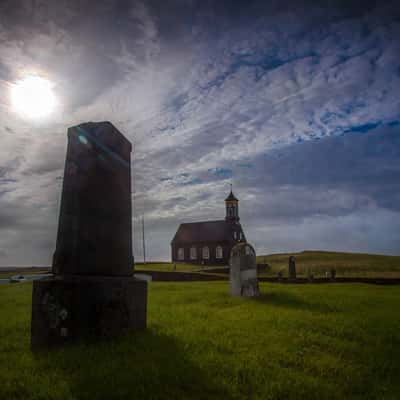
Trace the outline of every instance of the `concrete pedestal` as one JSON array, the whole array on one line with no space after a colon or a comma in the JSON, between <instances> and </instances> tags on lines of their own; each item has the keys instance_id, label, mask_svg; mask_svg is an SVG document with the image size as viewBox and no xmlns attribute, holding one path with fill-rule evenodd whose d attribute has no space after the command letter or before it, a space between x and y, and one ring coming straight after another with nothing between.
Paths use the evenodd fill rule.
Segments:
<instances>
[{"instance_id":1,"label":"concrete pedestal","mask_svg":"<svg viewBox=\"0 0 400 400\"><path fill-rule=\"evenodd\" d=\"M90 336L104 337L113 336L131 330L141 330L146 328L147 286L147 282L134 279L133 277L78 276L67 276L63 275L33 282L32 305L31 341L32 348L47 347L75 341Z\"/></svg>"}]
</instances>

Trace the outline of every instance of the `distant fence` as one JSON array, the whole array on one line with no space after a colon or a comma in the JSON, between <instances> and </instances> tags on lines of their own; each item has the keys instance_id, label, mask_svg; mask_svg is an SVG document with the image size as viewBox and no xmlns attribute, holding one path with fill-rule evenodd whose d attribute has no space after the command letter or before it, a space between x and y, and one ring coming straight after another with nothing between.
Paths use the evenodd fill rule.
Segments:
<instances>
[{"instance_id":1,"label":"distant fence","mask_svg":"<svg viewBox=\"0 0 400 400\"><path fill-rule=\"evenodd\" d=\"M292 280L287 278L267 277L259 277L259 281L268 282L274 282L291 284L293 283L302 284L311 283L315 284L330 283L364 283L382 285L396 285L400 284L400 278L387 278L349 277L339 277L334 279L326 278L315 278L311 280L307 278L299 278Z\"/></svg>"},{"instance_id":2,"label":"distant fence","mask_svg":"<svg viewBox=\"0 0 400 400\"><path fill-rule=\"evenodd\" d=\"M335 279L323 278L314 278L312 281L307 278L298 278L295 280L291 280L287 278L269 277L259 277L259 281L266 282L288 284L303 284L310 283L314 284L333 283L363 283L383 285L396 285L400 284L400 278L363 278L339 277ZM206 273L202 272L186 272L164 271L135 270L135 273L143 273L151 276L153 281L185 282L190 281L226 281L229 279L229 275L221 275L208 273L210 270Z\"/></svg>"},{"instance_id":3,"label":"distant fence","mask_svg":"<svg viewBox=\"0 0 400 400\"><path fill-rule=\"evenodd\" d=\"M135 269L134 273L142 273L151 276L153 281L177 282L198 281L225 281L229 280L229 267L214 268L206 269L202 272L189 272L167 271L154 271ZM325 278L315 278L311 280L307 278L300 277L295 280L291 280L285 277L267 277L259 276L259 281L266 282L288 284L303 284L310 283L314 284L333 283L362 283L382 285L400 285L400 278L350 277L336 277L335 279ZM51 267L26 267L22 268L10 267L2 267L0 272L21 272L25 273L29 271L35 273L41 271L50 273Z\"/></svg>"},{"instance_id":4,"label":"distant fence","mask_svg":"<svg viewBox=\"0 0 400 400\"><path fill-rule=\"evenodd\" d=\"M159 271L139 270L135 269L135 273L142 274L146 274L151 276L153 281L176 281L174 282L181 281L217 281L228 280L227 276L214 275L205 273L188 272L166 271Z\"/></svg>"},{"instance_id":5,"label":"distant fence","mask_svg":"<svg viewBox=\"0 0 400 400\"><path fill-rule=\"evenodd\" d=\"M203 272L220 274L229 274L230 270L230 267L228 266L224 266L226 267L214 267L208 268L210 267L205 268L202 270L199 271ZM257 264L257 271L260 272L258 273L267 271L270 267L268 264Z\"/></svg>"}]
</instances>

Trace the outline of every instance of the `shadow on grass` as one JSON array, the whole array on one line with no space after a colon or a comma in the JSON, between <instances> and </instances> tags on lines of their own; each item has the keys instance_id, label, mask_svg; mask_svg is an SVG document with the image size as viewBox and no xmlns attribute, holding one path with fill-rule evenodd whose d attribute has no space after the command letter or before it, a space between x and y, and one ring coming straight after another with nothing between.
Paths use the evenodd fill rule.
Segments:
<instances>
[{"instance_id":1,"label":"shadow on grass","mask_svg":"<svg viewBox=\"0 0 400 400\"><path fill-rule=\"evenodd\" d=\"M203 371L191 361L187 350L176 339L156 332L152 328L144 332L128 335L107 341L99 341L76 345L70 345L62 349L34 353L37 371L47 371L65 388L74 399L169 399L189 398L203 399L218 398L230 399L229 393L214 380L211 370Z\"/></svg>"},{"instance_id":2,"label":"shadow on grass","mask_svg":"<svg viewBox=\"0 0 400 400\"><path fill-rule=\"evenodd\" d=\"M321 303L312 303L305 301L300 297L285 291L275 291L273 292L263 293L262 292L260 296L252 298L252 300L258 302L266 304L273 306L278 307L290 308L300 310L305 310L324 313L331 312L335 312L339 311L335 306L331 304Z\"/></svg>"}]
</instances>

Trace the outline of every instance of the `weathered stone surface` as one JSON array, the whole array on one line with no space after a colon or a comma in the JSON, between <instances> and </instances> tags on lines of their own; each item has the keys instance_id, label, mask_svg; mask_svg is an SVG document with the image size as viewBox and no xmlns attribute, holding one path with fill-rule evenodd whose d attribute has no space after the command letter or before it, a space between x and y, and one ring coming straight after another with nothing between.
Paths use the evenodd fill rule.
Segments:
<instances>
[{"instance_id":1,"label":"weathered stone surface","mask_svg":"<svg viewBox=\"0 0 400 400\"><path fill-rule=\"evenodd\" d=\"M53 273L62 274L131 276L133 263L132 248L131 203L131 180L130 163L131 143L109 122L94 123L89 122L68 129L68 144L64 175L56 248L53 259Z\"/></svg>"},{"instance_id":2,"label":"weathered stone surface","mask_svg":"<svg viewBox=\"0 0 400 400\"><path fill-rule=\"evenodd\" d=\"M289 259L289 267L288 276L290 280L295 280L296 278L296 271L295 262L295 258L294 256L290 256Z\"/></svg>"},{"instance_id":3,"label":"weathered stone surface","mask_svg":"<svg viewBox=\"0 0 400 400\"><path fill-rule=\"evenodd\" d=\"M234 296L253 297L259 295L259 288L256 261L256 254L253 247L247 243L239 243L232 248L230 258L230 283L231 295Z\"/></svg>"},{"instance_id":4,"label":"weathered stone surface","mask_svg":"<svg viewBox=\"0 0 400 400\"><path fill-rule=\"evenodd\" d=\"M68 144L64 175L56 249L53 259L53 278L35 281L33 285L32 304L31 344L33 348L60 344L89 336L97 336L101 337L119 334L127 330L144 329L146 324L147 282L136 280L133 276L131 209L131 181L130 162L131 144L110 122L86 123L68 129Z\"/></svg>"},{"instance_id":5,"label":"weathered stone surface","mask_svg":"<svg viewBox=\"0 0 400 400\"><path fill-rule=\"evenodd\" d=\"M56 345L79 340L88 337L107 337L130 330L140 330L146 328L146 316L147 282L127 277L98 277L64 276L34 281L33 286L32 304L31 343L33 348Z\"/></svg>"}]
</instances>

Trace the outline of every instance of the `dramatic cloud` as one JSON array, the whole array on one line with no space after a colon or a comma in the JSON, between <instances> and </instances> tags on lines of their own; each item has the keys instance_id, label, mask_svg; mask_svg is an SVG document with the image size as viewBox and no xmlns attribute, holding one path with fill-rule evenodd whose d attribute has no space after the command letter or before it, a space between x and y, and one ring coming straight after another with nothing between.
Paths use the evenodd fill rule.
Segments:
<instances>
[{"instance_id":1,"label":"dramatic cloud","mask_svg":"<svg viewBox=\"0 0 400 400\"><path fill-rule=\"evenodd\" d=\"M400 233L399 187L400 73L400 18L395 2L376 3L328 2L318 7L312 2L205 2L176 0L164 2L114 1L5 1L0 6L0 264L49 264L54 249L67 127L85 121L111 120L134 144L135 223L145 213L150 259L168 258L170 242L179 222L221 218L225 215L223 202L232 180L240 201L241 218L247 235L259 252L315 248L398 253ZM10 89L16 81L32 73L53 81L60 108L48 118L33 122L16 114L10 105ZM140 259L141 245L138 233L135 237L135 253Z\"/></svg>"}]
</instances>

